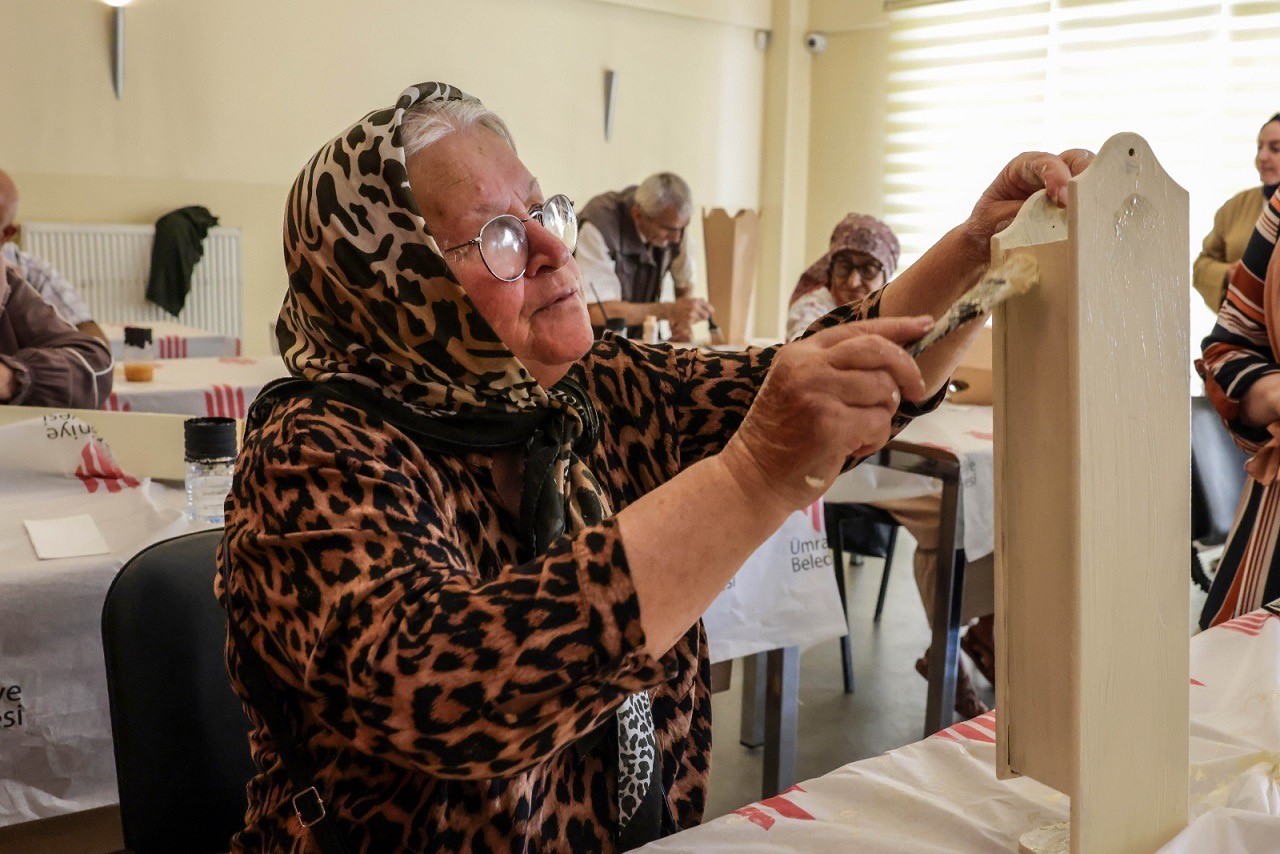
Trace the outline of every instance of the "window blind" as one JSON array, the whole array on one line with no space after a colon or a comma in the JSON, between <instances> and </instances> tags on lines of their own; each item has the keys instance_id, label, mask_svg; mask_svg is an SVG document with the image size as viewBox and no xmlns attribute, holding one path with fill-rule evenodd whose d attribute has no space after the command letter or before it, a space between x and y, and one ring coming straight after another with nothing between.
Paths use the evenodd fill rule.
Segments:
<instances>
[{"instance_id":1,"label":"window blind","mask_svg":"<svg viewBox=\"0 0 1280 854\"><path fill-rule=\"evenodd\" d=\"M1112 133L1129 129L1145 136L1169 173L1190 192L1192 255L1211 226L1214 212L1232 194L1259 183L1253 164L1257 128L1280 108L1280 1L1138 0L947 0L925 4L890 4L885 216L902 241L904 263L913 261L948 228L961 221L1000 167L1015 153L1029 149L1097 148Z\"/></svg>"}]
</instances>

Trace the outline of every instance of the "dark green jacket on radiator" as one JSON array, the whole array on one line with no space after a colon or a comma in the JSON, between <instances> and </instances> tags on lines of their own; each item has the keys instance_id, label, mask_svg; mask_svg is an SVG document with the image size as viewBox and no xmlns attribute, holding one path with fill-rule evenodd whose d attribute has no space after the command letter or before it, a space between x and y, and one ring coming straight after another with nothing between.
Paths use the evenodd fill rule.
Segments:
<instances>
[{"instance_id":1,"label":"dark green jacket on radiator","mask_svg":"<svg viewBox=\"0 0 1280 854\"><path fill-rule=\"evenodd\" d=\"M149 277L146 294L147 299L175 316L180 314L190 291L193 269L203 256L203 242L210 228L218 224L219 220L206 207L196 205L177 209L160 217L156 222Z\"/></svg>"}]
</instances>

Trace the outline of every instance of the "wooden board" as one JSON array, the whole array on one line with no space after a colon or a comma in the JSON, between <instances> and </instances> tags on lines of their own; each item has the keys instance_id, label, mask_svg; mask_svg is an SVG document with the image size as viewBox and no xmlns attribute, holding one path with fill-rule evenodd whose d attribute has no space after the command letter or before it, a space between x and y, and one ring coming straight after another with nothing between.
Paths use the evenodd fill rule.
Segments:
<instances>
[{"instance_id":1,"label":"wooden board","mask_svg":"<svg viewBox=\"0 0 1280 854\"><path fill-rule=\"evenodd\" d=\"M703 233L709 300L716 310L716 322L727 344L745 344L755 287L760 243L760 225L758 213L752 210L741 210L734 216L722 209L703 210Z\"/></svg>"},{"instance_id":2,"label":"wooden board","mask_svg":"<svg viewBox=\"0 0 1280 854\"><path fill-rule=\"evenodd\" d=\"M993 402L992 351L993 342L991 325L982 328L967 349L952 374L951 382L953 389L947 396L948 401L959 404L991 406Z\"/></svg>"},{"instance_id":3,"label":"wooden board","mask_svg":"<svg viewBox=\"0 0 1280 854\"><path fill-rule=\"evenodd\" d=\"M1072 852L1152 851L1171 839L1187 822L1188 678L1188 587L1183 568L1190 539L1188 336L1188 194L1168 177L1141 136L1121 133L1107 141L1089 169L1069 183L1067 211L1058 210L1040 193L993 243L993 262L1010 252L1030 253L1040 265L1040 287L997 310L994 336L997 632L997 760L999 777L1026 774L1071 796Z\"/></svg>"}]
</instances>

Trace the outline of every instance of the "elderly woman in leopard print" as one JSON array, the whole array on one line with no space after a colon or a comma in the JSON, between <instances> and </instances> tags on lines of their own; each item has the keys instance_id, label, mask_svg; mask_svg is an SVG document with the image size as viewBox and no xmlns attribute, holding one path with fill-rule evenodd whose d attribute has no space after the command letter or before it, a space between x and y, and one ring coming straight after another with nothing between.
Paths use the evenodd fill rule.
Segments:
<instances>
[{"instance_id":1,"label":"elderly woman in leopard print","mask_svg":"<svg viewBox=\"0 0 1280 854\"><path fill-rule=\"evenodd\" d=\"M265 390L252 408L231 494L218 588L232 625L227 663L254 725L250 742L257 769L236 850L624 850L701 821L709 772L710 716L706 643L699 617L748 556L790 512L816 500L844 467L878 448L938 393L971 333L959 334L915 362L901 348L974 281L985 261L989 235L1040 185L1058 194L1082 158L1024 155L1009 164L967 220L889 288L819 319L797 343L738 354L708 354L611 338L594 343L573 250L577 223L567 198L547 195L519 157L506 125L478 101L445 84L420 84L328 142L302 170L289 197L284 238L290 285L276 331L292 378Z\"/></svg>"}]
</instances>

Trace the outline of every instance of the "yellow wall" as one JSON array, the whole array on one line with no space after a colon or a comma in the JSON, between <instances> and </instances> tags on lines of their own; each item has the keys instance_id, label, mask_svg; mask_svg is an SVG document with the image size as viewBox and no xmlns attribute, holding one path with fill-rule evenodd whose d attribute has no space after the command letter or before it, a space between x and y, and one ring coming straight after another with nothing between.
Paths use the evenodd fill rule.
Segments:
<instances>
[{"instance_id":1,"label":"yellow wall","mask_svg":"<svg viewBox=\"0 0 1280 854\"><path fill-rule=\"evenodd\" d=\"M810 261L825 253L832 227L847 213L853 211L883 217L883 181L888 47L887 26L882 0L812 0L810 28L827 33L828 47L812 62L811 121L809 140L809 185L806 256Z\"/></svg>"},{"instance_id":2,"label":"yellow wall","mask_svg":"<svg viewBox=\"0 0 1280 854\"><path fill-rule=\"evenodd\" d=\"M755 334L764 338L781 337L789 297L797 274L805 265L806 198L809 179L809 142L812 57L803 46L808 26L809 0L774 0L764 96L765 116L761 194L761 239L754 319Z\"/></svg>"},{"instance_id":3,"label":"yellow wall","mask_svg":"<svg viewBox=\"0 0 1280 854\"><path fill-rule=\"evenodd\" d=\"M262 353L285 286L279 229L287 187L310 154L366 111L391 103L405 85L430 78L451 82L481 97L510 123L524 158L549 192L565 191L581 202L600 190L623 186L659 169L678 171L690 181L698 205L738 208L759 205L764 56L753 44L759 1L711 20L664 11L671 4L591 0L270 0L137 0L127 8L125 99L114 99L109 71L109 10L96 0L0 0L5 46L0 52L0 104L7 119L0 123L0 167L11 172L23 192L22 218L35 221L148 222L177 205L204 203L227 224L243 228L246 349ZM606 67L621 73L612 142L603 142L603 71Z\"/></svg>"}]
</instances>

